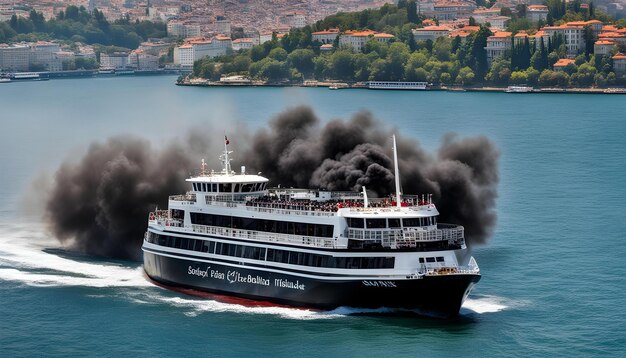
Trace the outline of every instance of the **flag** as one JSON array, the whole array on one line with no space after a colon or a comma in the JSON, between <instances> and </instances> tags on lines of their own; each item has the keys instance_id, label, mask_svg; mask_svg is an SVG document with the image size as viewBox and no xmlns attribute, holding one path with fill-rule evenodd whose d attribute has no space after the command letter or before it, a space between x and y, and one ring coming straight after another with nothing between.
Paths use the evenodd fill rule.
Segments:
<instances>
[{"instance_id":1,"label":"flag","mask_svg":"<svg viewBox=\"0 0 626 358\"><path fill-rule=\"evenodd\" d=\"M225 144L228 145L230 143L226 135L225 137Z\"/></svg>"}]
</instances>

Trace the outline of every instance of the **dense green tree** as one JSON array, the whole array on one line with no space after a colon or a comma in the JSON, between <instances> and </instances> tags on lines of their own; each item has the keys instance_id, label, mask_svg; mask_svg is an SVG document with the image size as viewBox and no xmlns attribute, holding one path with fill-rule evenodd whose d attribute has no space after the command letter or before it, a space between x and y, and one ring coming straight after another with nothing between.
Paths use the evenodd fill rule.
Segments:
<instances>
[{"instance_id":1,"label":"dense green tree","mask_svg":"<svg viewBox=\"0 0 626 358\"><path fill-rule=\"evenodd\" d=\"M268 57L277 61L285 61L287 58L288 54L286 50L280 47L278 47L273 49L269 52Z\"/></svg>"},{"instance_id":2,"label":"dense green tree","mask_svg":"<svg viewBox=\"0 0 626 358\"><path fill-rule=\"evenodd\" d=\"M301 73L306 76L310 76L313 72L315 67L313 60L315 56L314 50L306 49L296 49L287 56L288 63L295 68Z\"/></svg>"},{"instance_id":3,"label":"dense green tree","mask_svg":"<svg viewBox=\"0 0 626 358\"><path fill-rule=\"evenodd\" d=\"M345 50L335 51L331 56L332 70L334 74L336 79L348 81L352 80L354 76L354 71L355 71L353 54L349 51Z\"/></svg>"}]
</instances>

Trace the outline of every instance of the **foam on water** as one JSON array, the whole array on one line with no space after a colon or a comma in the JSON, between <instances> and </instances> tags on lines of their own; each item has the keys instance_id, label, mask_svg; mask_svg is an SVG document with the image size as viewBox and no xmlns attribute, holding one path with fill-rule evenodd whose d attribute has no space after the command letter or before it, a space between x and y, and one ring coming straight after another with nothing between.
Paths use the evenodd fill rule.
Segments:
<instances>
[{"instance_id":1,"label":"foam on water","mask_svg":"<svg viewBox=\"0 0 626 358\"><path fill-rule=\"evenodd\" d=\"M137 304L162 304L180 308L185 315L192 317L205 313L215 313L228 312L242 314L261 314L278 316L283 318L300 320L331 319L361 314L392 314L404 311L387 308L365 309L342 307L329 311L318 311L274 306L266 307L248 306L209 299L193 298L174 296L168 291L157 287L147 280L141 267L132 267L110 262L85 262L59 256L46 249L59 248L59 243L45 236L45 230L40 226L30 224L26 226L5 226L0 228L0 280L18 282L26 285L47 287L62 286L71 286L127 289L123 292L113 292L113 295L120 295ZM482 296L467 299L462 310L470 310L478 314L498 312L520 304L497 296ZM111 291L101 294L88 296L95 299L110 297ZM128 288L137 288L130 292Z\"/></svg>"}]
</instances>

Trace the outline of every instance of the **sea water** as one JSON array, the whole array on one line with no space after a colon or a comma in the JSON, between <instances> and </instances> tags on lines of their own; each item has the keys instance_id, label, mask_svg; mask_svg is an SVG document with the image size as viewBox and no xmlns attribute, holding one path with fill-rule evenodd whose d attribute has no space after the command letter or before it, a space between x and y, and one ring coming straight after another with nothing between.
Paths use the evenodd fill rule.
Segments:
<instances>
[{"instance_id":1,"label":"sea water","mask_svg":"<svg viewBox=\"0 0 626 358\"><path fill-rule=\"evenodd\" d=\"M175 87L173 76L58 80L4 84L0 86L0 347L1 356L71 355L124 356L405 356L623 356L626 352L626 281L625 277L626 203L626 97L614 95L473 93L346 90L332 91L321 88L203 88ZM209 125L221 126L235 142L242 125L251 130L266 127L273 116L295 105L310 105L322 121L351 116L364 109L398 133L417 139L425 149L435 152L443 135L452 131L460 136L486 135L501 149L497 228L489 243L473 250L483 276L462 308L459 319L444 321L380 310L341 308L329 312L273 307L253 307L193 297L156 287L144 278L139 262L108 260L86 256L66 250L47 232L40 216L46 185L64 159L81 157L90 144L119 134L148 139L155 148Z\"/></svg>"}]
</instances>

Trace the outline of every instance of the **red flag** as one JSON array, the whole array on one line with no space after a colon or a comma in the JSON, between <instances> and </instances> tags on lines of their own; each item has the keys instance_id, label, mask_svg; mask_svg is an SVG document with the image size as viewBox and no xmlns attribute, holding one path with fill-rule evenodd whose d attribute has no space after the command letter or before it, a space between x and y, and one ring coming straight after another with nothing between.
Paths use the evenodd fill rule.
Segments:
<instances>
[{"instance_id":1,"label":"red flag","mask_svg":"<svg viewBox=\"0 0 626 358\"><path fill-rule=\"evenodd\" d=\"M226 135L225 137L225 144L228 145L230 143Z\"/></svg>"}]
</instances>

